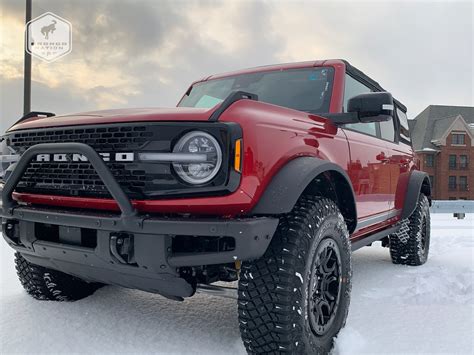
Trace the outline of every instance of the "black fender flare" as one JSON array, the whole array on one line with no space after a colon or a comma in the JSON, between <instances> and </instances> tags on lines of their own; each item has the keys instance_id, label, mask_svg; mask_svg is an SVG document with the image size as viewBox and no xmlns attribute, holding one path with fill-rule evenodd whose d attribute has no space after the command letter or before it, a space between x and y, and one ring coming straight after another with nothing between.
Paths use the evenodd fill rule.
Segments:
<instances>
[{"instance_id":1,"label":"black fender flare","mask_svg":"<svg viewBox=\"0 0 474 355\"><path fill-rule=\"evenodd\" d=\"M298 157L288 162L275 174L256 205L250 213L254 215L275 215L289 213L305 190L320 174L327 173L333 174L337 179L336 183L341 183L346 194L342 208L346 211L341 211L348 223L349 232L351 233L355 230L357 222L357 214L354 191L348 175L339 165L319 158L306 156L304 157ZM339 186L335 194L341 193Z\"/></svg>"},{"instance_id":2,"label":"black fender flare","mask_svg":"<svg viewBox=\"0 0 474 355\"><path fill-rule=\"evenodd\" d=\"M424 172L417 170L413 170L410 174L408 180L408 184L406 190L402 211L401 218L404 219L409 217L413 212L416 208L419 197L422 191L428 198L431 207L431 183L428 174Z\"/></svg>"}]
</instances>

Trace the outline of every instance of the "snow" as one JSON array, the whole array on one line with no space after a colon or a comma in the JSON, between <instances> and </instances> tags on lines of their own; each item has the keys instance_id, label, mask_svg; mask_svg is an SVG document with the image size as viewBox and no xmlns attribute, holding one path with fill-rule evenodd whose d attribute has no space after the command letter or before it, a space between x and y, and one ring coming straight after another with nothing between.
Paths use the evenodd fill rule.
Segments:
<instances>
[{"instance_id":1,"label":"snow","mask_svg":"<svg viewBox=\"0 0 474 355\"><path fill-rule=\"evenodd\" d=\"M105 287L86 299L72 303L38 302L26 295L17 280L13 264L13 251L0 241L0 353L146 353L169 354L245 354L238 329L236 301L200 294L181 303L165 299L157 295L114 287ZM432 219L432 241L429 261L422 267L410 267L391 264L388 250L378 244L355 252L353 257L354 269L352 299L347 323L336 341L334 355L357 354L401 354L414 353L437 354L473 354L474 314L473 285L474 271L474 214L468 214L464 220L453 219L452 214L433 214Z\"/></svg>"}]
</instances>

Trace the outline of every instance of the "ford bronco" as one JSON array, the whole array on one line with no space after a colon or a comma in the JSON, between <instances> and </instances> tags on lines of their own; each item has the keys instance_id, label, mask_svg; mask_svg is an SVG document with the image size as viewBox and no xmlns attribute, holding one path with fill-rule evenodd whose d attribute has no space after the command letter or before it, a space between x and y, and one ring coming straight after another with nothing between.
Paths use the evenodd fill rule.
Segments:
<instances>
[{"instance_id":1,"label":"ford bronco","mask_svg":"<svg viewBox=\"0 0 474 355\"><path fill-rule=\"evenodd\" d=\"M394 264L421 265L426 261L429 249L431 188L428 176L418 170L411 144L405 106L373 80L344 60L324 60L256 68L207 77L192 84L175 108L109 110L57 116L51 113L33 112L20 119L2 136L1 175L2 204L1 213L4 239L16 252L16 268L20 281L29 294L39 300L72 301L88 296L104 283L153 292L178 301L201 291L237 299L241 336L248 353L327 353L347 317L351 290L351 251L380 240L389 250ZM221 282L238 282L234 288Z\"/></svg>"}]
</instances>

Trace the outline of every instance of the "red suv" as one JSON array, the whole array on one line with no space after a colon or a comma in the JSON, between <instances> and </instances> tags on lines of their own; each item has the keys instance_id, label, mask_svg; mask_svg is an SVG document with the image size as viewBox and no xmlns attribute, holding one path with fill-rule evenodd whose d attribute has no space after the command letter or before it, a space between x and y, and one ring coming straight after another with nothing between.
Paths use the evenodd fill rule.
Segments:
<instances>
[{"instance_id":1,"label":"red suv","mask_svg":"<svg viewBox=\"0 0 474 355\"><path fill-rule=\"evenodd\" d=\"M389 248L394 264L421 265L427 260L430 234L429 210L431 191L428 175L416 170L405 107L369 77L343 60L324 60L262 67L208 77L191 84L176 108L110 110L59 116L49 113L32 112L21 119L2 136L1 176L3 237L16 252L16 266L21 283L35 299L69 301L85 297L106 283L157 293L177 301L201 291L238 298L239 323L244 344L249 353L328 353L333 339L346 321L351 287L351 251L380 240ZM213 285L217 281L238 282L238 289Z\"/></svg>"}]
</instances>

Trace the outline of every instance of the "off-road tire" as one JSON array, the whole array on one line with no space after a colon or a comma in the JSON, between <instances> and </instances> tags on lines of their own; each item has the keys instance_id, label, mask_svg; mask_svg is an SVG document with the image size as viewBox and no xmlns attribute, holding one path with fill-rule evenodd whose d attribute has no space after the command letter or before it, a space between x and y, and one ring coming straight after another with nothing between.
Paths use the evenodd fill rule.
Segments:
<instances>
[{"instance_id":1,"label":"off-road tire","mask_svg":"<svg viewBox=\"0 0 474 355\"><path fill-rule=\"evenodd\" d=\"M89 283L77 278L58 271L35 265L27 261L20 253L15 253L15 259L16 269L20 281L27 293L37 300L62 301L75 301L87 297L96 291L102 285L95 283Z\"/></svg>"},{"instance_id":2,"label":"off-road tire","mask_svg":"<svg viewBox=\"0 0 474 355\"><path fill-rule=\"evenodd\" d=\"M239 322L242 339L249 354L278 354L282 353L303 354L327 354L333 346L333 339L344 325L347 317L350 300L351 282L351 252L348 231L344 219L335 203L329 199L318 197L302 196L292 212L280 219L279 225L269 247L263 257L255 261L243 263L239 280L238 305ZM310 305L316 297L310 284L319 269L314 268L317 262L321 246L329 243L338 247L340 259L340 277L334 279L339 290L337 299L339 303L334 309L332 320L324 334L317 335L310 316Z\"/></svg>"},{"instance_id":3,"label":"off-road tire","mask_svg":"<svg viewBox=\"0 0 474 355\"><path fill-rule=\"evenodd\" d=\"M417 266L424 264L428 258L430 242L430 219L429 202L426 195L420 193L416 208L410 217L403 219L400 223L400 228L397 233L390 235L390 243L389 243L391 259L394 264L399 264Z\"/></svg>"}]
</instances>

